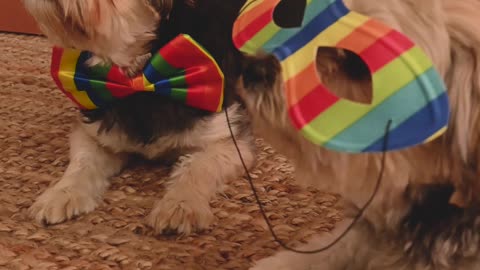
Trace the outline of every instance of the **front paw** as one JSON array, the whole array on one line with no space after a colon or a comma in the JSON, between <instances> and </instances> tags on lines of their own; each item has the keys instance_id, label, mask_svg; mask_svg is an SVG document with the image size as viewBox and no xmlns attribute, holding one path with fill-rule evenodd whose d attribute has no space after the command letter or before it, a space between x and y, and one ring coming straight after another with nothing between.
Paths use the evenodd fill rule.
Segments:
<instances>
[{"instance_id":1,"label":"front paw","mask_svg":"<svg viewBox=\"0 0 480 270\"><path fill-rule=\"evenodd\" d=\"M282 261L281 257L277 258L279 256L272 256L274 257L269 257L261 260L259 261L251 268L248 270L293 270L302 269L299 264L298 268L291 268L288 266L288 262ZM312 270L314 269L316 268L312 268Z\"/></svg>"},{"instance_id":2,"label":"front paw","mask_svg":"<svg viewBox=\"0 0 480 270\"><path fill-rule=\"evenodd\" d=\"M180 234L187 235L195 231L200 231L208 228L213 221L214 217L209 204L208 201L200 196L188 196L176 197L167 195L167 196L157 203L147 219L147 223L155 230L156 234L160 234L169 231L174 231Z\"/></svg>"},{"instance_id":3,"label":"front paw","mask_svg":"<svg viewBox=\"0 0 480 270\"><path fill-rule=\"evenodd\" d=\"M80 189L76 189L71 187L63 188L57 188L53 187L45 191L42 195L38 197L36 201L29 209L29 215L39 223L46 225L57 224L63 222L81 214L89 213L94 210L98 203L98 199L86 192L84 192Z\"/></svg>"}]
</instances>

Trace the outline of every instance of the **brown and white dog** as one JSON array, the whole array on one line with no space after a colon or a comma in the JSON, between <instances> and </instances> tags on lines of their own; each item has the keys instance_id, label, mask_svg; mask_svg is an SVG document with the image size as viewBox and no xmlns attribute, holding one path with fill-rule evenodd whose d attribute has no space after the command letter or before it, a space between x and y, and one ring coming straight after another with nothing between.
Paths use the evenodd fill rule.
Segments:
<instances>
[{"instance_id":1,"label":"brown and white dog","mask_svg":"<svg viewBox=\"0 0 480 270\"><path fill-rule=\"evenodd\" d=\"M384 181L377 196L360 221L349 234L330 250L316 255L305 255L289 252L281 252L256 264L254 270L439 270L469 270L480 269L480 82L480 1L476 0L345 0L346 4L352 9L380 20L410 37L426 51L447 83L452 110L452 115L448 132L438 139L428 144L387 154ZM254 130L295 163L297 179L325 190L340 193L347 203L347 217L331 235L318 237L299 250L308 250L324 247L345 230L360 207L364 205L374 189L381 166L381 154L353 155L330 151L310 143L295 130L288 117L279 65L274 57L257 57L246 70L239 93L251 114ZM355 54L339 50L321 48L317 56L318 69L323 81L340 96L368 102L371 89L371 79L367 68Z\"/></svg>"},{"instance_id":2,"label":"brown and white dog","mask_svg":"<svg viewBox=\"0 0 480 270\"><path fill-rule=\"evenodd\" d=\"M30 208L31 215L39 222L54 224L94 210L109 185L109 178L120 171L125 166L129 153L140 154L149 159L177 156L178 160L170 176L170 182L165 196L159 200L148 217L148 222L158 234L166 230L173 230L185 234L208 227L214 218L208 203L226 180L241 176L243 170L232 142L224 115L208 113L173 102L167 98L146 94L137 94L120 100L110 108L83 113L83 119L71 135L70 164L60 181L45 191ZM254 161L254 145L244 109L233 101L233 89L240 75L240 63L242 56L234 47L230 37L233 21L243 1L228 3L224 1L162 0L24 0L25 6L34 17L47 37L57 46L90 51L95 55L88 64L95 65L109 62L120 66L131 75L141 70L151 50L162 46L181 33L190 35L213 55L225 73L226 83L225 101L230 111L233 128L249 165ZM226 16L211 16L211 10L222 12Z\"/></svg>"}]
</instances>

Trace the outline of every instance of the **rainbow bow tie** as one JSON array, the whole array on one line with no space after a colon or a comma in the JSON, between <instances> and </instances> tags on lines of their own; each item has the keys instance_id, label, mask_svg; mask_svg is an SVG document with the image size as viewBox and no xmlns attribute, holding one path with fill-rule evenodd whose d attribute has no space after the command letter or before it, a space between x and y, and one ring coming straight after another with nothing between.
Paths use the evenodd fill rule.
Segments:
<instances>
[{"instance_id":1,"label":"rainbow bow tie","mask_svg":"<svg viewBox=\"0 0 480 270\"><path fill-rule=\"evenodd\" d=\"M188 35L179 35L155 54L144 69L142 74L134 78L127 77L117 65L88 67L85 62L91 57L91 53L71 49L53 48L51 71L52 76L59 89L77 105L81 110L91 110L107 106L116 99L120 99L139 92L150 92L168 97L192 107L213 112L221 111L224 97L224 76L219 66L210 54L206 51Z\"/></svg>"}]
</instances>

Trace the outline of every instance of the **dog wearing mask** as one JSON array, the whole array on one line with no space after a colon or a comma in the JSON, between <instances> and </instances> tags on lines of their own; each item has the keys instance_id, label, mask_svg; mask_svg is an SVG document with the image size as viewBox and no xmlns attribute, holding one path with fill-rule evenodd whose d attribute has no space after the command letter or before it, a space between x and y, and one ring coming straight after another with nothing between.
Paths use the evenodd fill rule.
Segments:
<instances>
[{"instance_id":1,"label":"dog wearing mask","mask_svg":"<svg viewBox=\"0 0 480 270\"><path fill-rule=\"evenodd\" d=\"M480 1L430 0L421 1L403 0L376 1L370 0L346 0L345 4L352 10L381 21L408 36L426 52L446 83L452 112L448 131L439 138L426 144L399 151L387 153L383 181L375 198L360 220L346 236L330 249L322 253L308 255L284 251L256 263L252 270L386 270L471 270L480 268L480 203L479 166L480 140L480 34L476 10L480 9ZM254 131L259 134L294 163L298 180L305 185L311 185L327 191L339 193L344 198L346 217L331 234L319 236L306 245L298 247L299 250L313 250L327 246L344 231L375 189L376 182L382 170L382 154L350 154L331 151L313 144L297 131L289 118L281 67L275 56L266 56L251 57L240 82L239 93L250 114ZM331 48L319 48L317 56L317 70L324 84L339 96L346 97L359 102L369 102L371 98L371 77L368 68L357 55L346 50ZM278 18L292 16L288 11Z\"/></svg>"}]
</instances>

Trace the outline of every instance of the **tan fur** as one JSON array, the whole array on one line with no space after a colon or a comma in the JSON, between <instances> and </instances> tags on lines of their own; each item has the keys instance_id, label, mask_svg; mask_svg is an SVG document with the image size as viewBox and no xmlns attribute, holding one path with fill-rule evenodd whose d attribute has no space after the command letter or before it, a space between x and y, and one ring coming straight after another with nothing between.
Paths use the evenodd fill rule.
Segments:
<instances>
[{"instance_id":1,"label":"tan fur","mask_svg":"<svg viewBox=\"0 0 480 270\"><path fill-rule=\"evenodd\" d=\"M129 67L135 64L136 58L149 52L148 43L155 38L154 32L161 18L145 0L132 1L128 0L24 0L25 6L38 22L41 29L53 44L57 46L92 51L96 56L90 63L97 64L102 61L111 62L123 67Z\"/></svg>"},{"instance_id":2,"label":"tan fur","mask_svg":"<svg viewBox=\"0 0 480 270\"><path fill-rule=\"evenodd\" d=\"M30 215L39 222L53 224L65 221L75 216L93 211L102 198L103 194L109 185L109 178L121 171L127 161L126 156L133 153L142 155L148 159L161 158L173 152L181 156L169 177L170 182L165 196L157 202L147 220L157 234L167 230L174 230L179 233L186 234L207 228L214 220L209 203L213 196L222 189L225 182L243 173L243 168L237 155L223 114L215 114L207 117L199 118L193 127L177 131L173 128L163 136L156 136L154 141L146 144L132 138L128 132L117 124L109 131L99 132L101 121L90 123L80 123L72 134L70 142L70 162L64 176L41 195L30 208ZM168 16L173 4L171 0L24 0L26 7L35 18L46 35L55 45L93 52L95 56L89 60L91 65L111 62L120 66L132 75L142 69L150 51L147 43L156 38L154 33L162 16ZM229 107L233 127L248 166L253 164L253 138L246 125L244 109L236 104ZM189 5L194 5L196 1L188 1Z\"/></svg>"},{"instance_id":3,"label":"tan fur","mask_svg":"<svg viewBox=\"0 0 480 270\"><path fill-rule=\"evenodd\" d=\"M449 181L457 187L451 201L463 207L469 207L478 202L478 161L480 149L480 112L478 108L480 103L480 31L478 27L480 20L477 13L480 8L480 0L421 0L386 0L382 1L366 0L346 0L347 5L354 10L378 19L408 35L426 51L447 83L452 109L452 116L448 132L440 138L428 144L388 154L384 182L378 195L365 215L365 220L370 220L379 232L397 225L406 210L404 194L408 185ZM283 85L279 81L273 90L260 89L243 89L239 92L251 113L256 131L292 160L296 166L297 178L306 184L339 193L357 208L363 206L374 187L381 165L379 154L367 154L355 155L333 152L312 144L295 131L287 116ZM280 269L287 270L387 269L478 269L479 263L453 265L446 259L453 249L446 243L431 250L437 256L432 259L435 263L429 266L423 265L410 266L392 263L380 246L367 245L375 237L362 232L361 224L335 248L321 254L308 256L285 252L260 262L254 270ZM323 81L338 95L364 101L371 88L370 81L352 81L336 69L336 63L323 52L318 55L318 67ZM368 266L355 267L354 256L372 260ZM362 250L377 249L381 253L369 256L379 256L380 263L364 254ZM308 248L321 247L329 242L324 240L314 240ZM478 252L477 243L472 250ZM359 98L358 93L364 93Z\"/></svg>"},{"instance_id":4,"label":"tan fur","mask_svg":"<svg viewBox=\"0 0 480 270\"><path fill-rule=\"evenodd\" d=\"M209 204L210 200L222 189L225 182L244 172L228 130L226 120L223 114L218 114L211 121L199 121L194 128L185 132L162 137L148 145L139 144L128 139L123 132L115 129L106 134L97 134L98 124L81 124L73 133L71 137L70 162L66 172L60 181L44 192L29 209L30 213L37 221L52 224L59 223L78 215L93 211L102 198L103 194L109 185L109 178L119 172L127 162L126 154L135 153L140 154L149 159L160 158L174 149L183 149L183 153L170 175L166 194L156 204L146 221L158 234L167 229L174 229L183 234L189 234L194 231L205 229L213 222L213 216ZM251 138L248 133L238 137L238 143L243 153L247 165L251 166L254 160ZM229 108L232 123L242 120L244 116L239 111L239 106L235 105ZM234 129L236 135L244 131Z\"/></svg>"}]
</instances>

